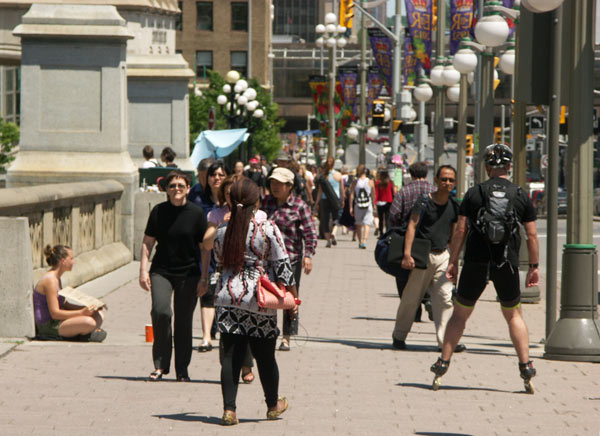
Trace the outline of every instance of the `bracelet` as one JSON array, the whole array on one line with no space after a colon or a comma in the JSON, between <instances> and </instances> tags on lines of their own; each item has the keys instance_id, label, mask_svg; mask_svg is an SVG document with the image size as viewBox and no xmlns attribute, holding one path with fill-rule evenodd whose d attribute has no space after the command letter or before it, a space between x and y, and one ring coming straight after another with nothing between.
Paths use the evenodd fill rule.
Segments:
<instances>
[{"instance_id":1,"label":"bracelet","mask_svg":"<svg viewBox=\"0 0 600 436\"><path fill-rule=\"evenodd\" d=\"M539 264L537 263L530 263L529 266L530 269L538 268L539 266Z\"/></svg>"},{"instance_id":2,"label":"bracelet","mask_svg":"<svg viewBox=\"0 0 600 436\"><path fill-rule=\"evenodd\" d=\"M202 278L201 277L200 282L205 283L209 283L209 279L208 277L206 278Z\"/></svg>"}]
</instances>

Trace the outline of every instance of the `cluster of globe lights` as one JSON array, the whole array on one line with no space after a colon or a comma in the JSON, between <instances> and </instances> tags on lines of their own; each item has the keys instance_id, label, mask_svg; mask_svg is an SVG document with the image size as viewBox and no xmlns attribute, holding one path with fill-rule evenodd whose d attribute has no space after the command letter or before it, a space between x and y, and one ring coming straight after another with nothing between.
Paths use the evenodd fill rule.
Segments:
<instances>
[{"instance_id":1,"label":"cluster of globe lights","mask_svg":"<svg viewBox=\"0 0 600 436\"><path fill-rule=\"evenodd\" d=\"M443 66L443 58L439 58L436 66L432 68L430 75L430 83L437 87L448 86L446 94L449 100L453 102L458 102L460 93L459 83L461 74L466 74L470 83L472 83L475 69L477 65L477 56L468 45L463 45L455 54L451 64ZM475 27L475 37L478 43L489 48L497 47L506 43L510 30L506 20L497 13L492 12L479 20ZM534 13L544 13L555 9L561 5L564 0L524 0L520 2L516 0L515 7L522 5ZM515 64L515 52L513 43L501 56L498 65L502 72L509 75L514 74ZM421 81L413 92L415 97L418 101L427 102L433 97L433 91L427 82ZM500 2L485 2L490 6L500 5ZM494 69L494 80L498 79L498 73Z\"/></svg>"},{"instance_id":2,"label":"cluster of globe lights","mask_svg":"<svg viewBox=\"0 0 600 436\"><path fill-rule=\"evenodd\" d=\"M241 115L241 109L245 107L248 112L252 113L252 116L258 119L262 118L264 115L264 111L259 108L259 103L256 99L257 93L255 89L250 87L247 81L243 79L242 80L239 72L233 70L228 72L225 78L228 83L223 86L222 90L226 95L221 94L217 98L217 103L220 105L225 107L227 111L230 111L232 102L230 102L227 96L234 92L233 100L235 100L233 108L236 115Z\"/></svg>"},{"instance_id":3,"label":"cluster of globe lights","mask_svg":"<svg viewBox=\"0 0 600 436\"><path fill-rule=\"evenodd\" d=\"M335 46L342 48L346 46L347 40L341 36L347 31L346 27L337 24L337 16L333 13L328 13L325 17L325 24L318 24L315 28L316 33L323 36L318 37L315 42L318 47L326 46L330 48L337 47Z\"/></svg>"}]
</instances>

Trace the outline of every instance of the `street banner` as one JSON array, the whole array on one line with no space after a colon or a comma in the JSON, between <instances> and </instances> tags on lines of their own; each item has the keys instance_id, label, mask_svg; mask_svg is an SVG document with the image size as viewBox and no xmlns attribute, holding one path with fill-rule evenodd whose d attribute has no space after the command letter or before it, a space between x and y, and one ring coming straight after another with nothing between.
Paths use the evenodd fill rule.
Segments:
<instances>
[{"instance_id":1,"label":"street banner","mask_svg":"<svg viewBox=\"0 0 600 436\"><path fill-rule=\"evenodd\" d=\"M460 42L464 37L470 37L473 18L473 0L451 0L451 16L450 39L450 52L453 56L458 51Z\"/></svg>"},{"instance_id":2,"label":"street banner","mask_svg":"<svg viewBox=\"0 0 600 436\"><path fill-rule=\"evenodd\" d=\"M404 76L403 78L404 82L404 86L415 86L417 74L417 64L418 62L415 56L412 43L412 39L409 33L407 33L404 40Z\"/></svg>"},{"instance_id":3,"label":"street banner","mask_svg":"<svg viewBox=\"0 0 600 436\"><path fill-rule=\"evenodd\" d=\"M389 95L392 95L392 73L393 47L390 38L377 28L368 28L368 33L376 65L378 68Z\"/></svg>"},{"instance_id":4,"label":"street banner","mask_svg":"<svg viewBox=\"0 0 600 436\"><path fill-rule=\"evenodd\" d=\"M513 20L507 17L504 18L509 26L509 34L508 39L509 39L513 36L516 29L516 28L515 24ZM513 9L515 1L513 0L502 0L502 5L507 8Z\"/></svg>"},{"instance_id":5,"label":"street banner","mask_svg":"<svg viewBox=\"0 0 600 436\"><path fill-rule=\"evenodd\" d=\"M432 33L431 25L432 21L432 0L405 0L406 8L406 14L411 35L414 53L423 69L429 74L431 67Z\"/></svg>"},{"instance_id":6,"label":"street banner","mask_svg":"<svg viewBox=\"0 0 600 436\"><path fill-rule=\"evenodd\" d=\"M352 121L356 119L357 89L358 75L358 66L353 66L351 67L341 67L338 69L339 79L342 89L342 96L343 102L346 108L344 116L349 116Z\"/></svg>"},{"instance_id":7,"label":"street banner","mask_svg":"<svg viewBox=\"0 0 600 436\"><path fill-rule=\"evenodd\" d=\"M368 88L367 101L367 112L366 119L371 115L373 101L378 98L381 91L383 85L383 81L380 75L378 67L372 66L368 68L367 77Z\"/></svg>"},{"instance_id":8,"label":"street banner","mask_svg":"<svg viewBox=\"0 0 600 436\"><path fill-rule=\"evenodd\" d=\"M328 122L328 110L329 82L325 76L317 75L311 75L309 78L309 86L311 90L315 112L315 118L318 122L323 136L327 137ZM334 114L336 121L336 131L337 136L341 136L341 128L337 126L337 122L343 117L342 105L342 88L340 82L336 82L336 87L334 97ZM342 125L347 125L349 121L343 121Z\"/></svg>"}]
</instances>

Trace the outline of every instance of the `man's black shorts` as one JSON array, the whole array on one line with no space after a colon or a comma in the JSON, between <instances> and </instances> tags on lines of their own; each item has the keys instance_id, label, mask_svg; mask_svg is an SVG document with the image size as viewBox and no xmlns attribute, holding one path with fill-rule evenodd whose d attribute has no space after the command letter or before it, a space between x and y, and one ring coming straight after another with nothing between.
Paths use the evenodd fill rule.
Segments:
<instances>
[{"instance_id":1,"label":"man's black shorts","mask_svg":"<svg viewBox=\"0 0 600 436\"><path fill-rule=\"evenodd\" d=\"M520 300L520 288L519 271L517 266L511 266L507 261L500 269L489 263L479 263L466 261L461 271L457 289L457 302L465 306L473 307L487 286L488 272L489 267L489 278L494 284L499 301L503 307L513 307L519 304Z\"/></svg>"}]
</instances>

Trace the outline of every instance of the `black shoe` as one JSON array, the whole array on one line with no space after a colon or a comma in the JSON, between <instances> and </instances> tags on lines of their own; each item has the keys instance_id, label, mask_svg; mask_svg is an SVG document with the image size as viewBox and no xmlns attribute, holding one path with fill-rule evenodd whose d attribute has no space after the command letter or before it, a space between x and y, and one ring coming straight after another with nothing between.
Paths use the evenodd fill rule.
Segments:
<instances>
[{"instance_id":1,"label":"black shoe","mask_svg":"<svg viewBox=\"0 0 600 436\"><path fill-rule=\"evenodd\" d=\"M391 339L393 339L393 343L392 344L393 348L400 350L405 350L406 348L406 342L403 340L398 340L394 338Z\"/></svg>"},{"instance_id":2,"label":"black shoe","mask_svg":"<svg viewBox=\"0 0 600 436\"><path fill-rule=\"evenodd\" d=\"M454 353L458 353L466 351L467 347L464 344L460 343L455 347ZM440 352L442 351L442 349L438 347L437 351Z\"/></svg>"},{"instance_id":3,"label":"black shoe","mask_svg":"<svg viewBox=\"0 0 600 436\"><path fill-rule=\"evenodd\" d=\"M428 317L430 321L434 321L433 316L433 314L432 305L430 301L426 301L424 304L424 306L428 314Z\"/></svg>"},{"instance_id":4,"label":"black shoe","mask_svg":"<svg viewBox=\"0 0 600 436\"><path fill-rule=\"evenodd\" d=\"M212 350L213 348L212 344L209 342L204 342L198 347L198 351L201 352L207 352Z\"/></svg>"},{"instance_id":5,"label":"black shoe","mask_svg":"<svg viewBox=\"0 0 600 436\"><path fill-rule=\"evenodd\" d=\"M335 236L333 235L331 235L331 241L332 245L336 246L337 245L337 241Z\"/></svg>"},{"instance_id":6,"label":"black shoe","mask_svg":"<svg viewBox=\"0 0 600 436\"><path fill-rule=\"evenodd\" d=\"M421 322L422 312L422 307L420 303L419 306L415 314L415 318L414 322L420 323Z\"/></svg>"}]
</instances>

